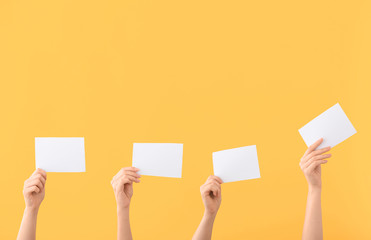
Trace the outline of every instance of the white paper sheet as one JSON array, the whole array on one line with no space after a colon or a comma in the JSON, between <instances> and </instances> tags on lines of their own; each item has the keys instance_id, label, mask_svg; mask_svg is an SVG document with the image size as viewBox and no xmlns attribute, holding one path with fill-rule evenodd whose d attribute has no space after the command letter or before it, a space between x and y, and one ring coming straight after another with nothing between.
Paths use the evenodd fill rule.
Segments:
<instances>
[{"instance_id":1,"label":"white paper sheet","mask_svg":"<svg viewBox=\"0 0 371 240\"><path fill-rule=\"evenodd\" d=\"M84 137L36 137L35 140L35 148L36 168L40 168L48 172L85 172L85 158Z\"/></svg>"},{"instance_id":2,"label":"white paper sheet","mask_svg":"<svg viewBox=\"0 0 371 240\"><path fill-rule=\"evenodd\" d=\"M323 142L321 144L318 148L319 149L329 146L333 147L345 140L357 132L338 103L327 110L307 124L298 130L305 142L308 147L316 141L321 138L323 138Z\"/></svg>"},{"instance_id":3,"label":"white paper sheet","mask_svg":"<svg viewBox=\"0 0 371 240\"><path fill-rule=\"evenodd\" d=\"M181 178L182 174L183 144L169 143L134 143L133 148L133 158L132 165L135 167L140 169L139 174L153 176L168 177Z\"/></svg>"},{"instance_id":4,"label":"white paper sheet","mask_svg":"<svg viewBox=\"0 0 371 240\"><path fill-rule=\"evenodd\" d=\"M224 183L251 179L260 178L260 173L258 159L257 154L256 145L251 145L253 146L249 146L214 152L213 155L213 159L214 175L220 177Z\"/></svg>"}]
</instances>

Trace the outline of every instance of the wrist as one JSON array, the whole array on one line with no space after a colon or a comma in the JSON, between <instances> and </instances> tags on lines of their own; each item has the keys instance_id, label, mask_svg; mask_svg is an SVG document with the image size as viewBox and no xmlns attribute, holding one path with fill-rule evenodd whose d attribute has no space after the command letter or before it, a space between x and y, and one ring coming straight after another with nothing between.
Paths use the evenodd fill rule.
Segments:
<instances>
[{"instance_id":1,"label":"wrist","mask_svg":"<svg viewBox=\"0 0 371 240\"><path fill-rule=\"evenodd\" d=\"M214 212L210 212L206 210L205 210L204 214L204 218L210 220L214 220L216 218L217 212L218 211Z\"/></svg>"},{"instance_id":2,"label":"wrist","mask_svg":"<svg viewBox=\"0 0 371 240\"><path fill-rule=\"evenodd\" d=\"M117 208L118 215L119 214L128 214L129 212L129 207L131 206L127 205L129 206L122 206L118 205Z\"/></svg>"},{"instance_id":3,"label":"wrist","mask_svg":"<svg viewBox=\"0 0 371 240\"><path fill-rule=\"evenodd\" d=\"M26 206L25 211L25 213L33 214L37 214L39 210L39 207L41 206Z\"/></svg>"},{"instance_id":4,"label":"wrist","mask_svg":"<svg viewBox=\"0 0 371 240\"><path fill-rule=\"evenodd\" d=\"M309 185L308 190L310 192L314 192L312 193L317 192L315 193L320 192L321 192L322 187L319 185Z\"/></svg>"}]
</instances>

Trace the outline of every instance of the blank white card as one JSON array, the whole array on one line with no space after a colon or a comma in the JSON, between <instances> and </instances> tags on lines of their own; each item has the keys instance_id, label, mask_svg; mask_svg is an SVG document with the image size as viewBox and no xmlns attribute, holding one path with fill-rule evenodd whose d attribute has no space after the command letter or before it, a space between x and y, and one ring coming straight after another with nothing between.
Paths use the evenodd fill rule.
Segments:
<instances>
[{"instance_id":1,"label":"blank white card","mask_svg":"<svg viewBox=\"0 0 371 240\"><path fill-rule=\"evenodd\" d=\"M40 168L48 172L85 172L85 158L84 137L35 137L35 148L36 168Z\"/></svg>"},{"instance_id":2,"label":"blank white card","mask_svg":"<svg viewBox=\"0 0 371 240\"><path fill-rule=\"evenodd\" d=\"M333 106L314 119L299 130L299 134L300 133L305 142L308 147L316 141L321 138L323 138L323 142L321 144L318 148L319 149L329 146L333 147L345 140L357 132L349 120L339 104Z\"/></svg>"},{"instance_id":3,"label":"blank white card","mask_svg":"<svg viewBox=\"0 0 371 240\"><path fill-rule=\"evenodd\" d=\"M259 167L257 154L256 145L251 145L253 146L249 146L231 149L215 152L213 154L213 159L214 175L222 179L224 183L251 179L260 178L260 171Z\"/></svg>"},{"instance_id":4,"label":"blank white card","mask_svg":"<svg viewBox=\"0 0 371 240\"><path fill-rule=\"evenodd\" d=\"M181 178L182 174L183 144L169 143L134 143L133 148L133 157L132 166L140 169L139 174L153 176L168 177Z\"/></svg>"}]
</instances>

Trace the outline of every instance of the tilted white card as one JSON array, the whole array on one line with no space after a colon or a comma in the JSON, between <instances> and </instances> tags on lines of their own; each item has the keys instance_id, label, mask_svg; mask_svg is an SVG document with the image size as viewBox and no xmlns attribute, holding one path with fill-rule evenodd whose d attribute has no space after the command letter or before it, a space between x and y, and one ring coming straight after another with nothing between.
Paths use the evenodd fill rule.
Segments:
<instances>
[{"instance_id":1,"label":"tilted white card","mask_svg":"<svg viewBox=\"0 0 371 240\"><path fill-rule=\"evenodd\" d=\"M260 178L260 172L257 154L256 144L251 146L249 146L220 151L213 153L213 159L214 175L222 179L223 182L231 182L251 179Z\"/></svg>"},{"instance_id":2,"label":"tilted white card","mask_svg":"<svg viewBox=\"0 0 371 240\"><path fill-rule=\"evenodd\" d=\"M316 141L321 138L323 138L323 142L321 144L318 148L319 149L329 146L333 147L345 140L357 132L339 104L337 104L327 110L307 124L298 130L305 142L308 147Z\"/></svg>"}]
</instances>

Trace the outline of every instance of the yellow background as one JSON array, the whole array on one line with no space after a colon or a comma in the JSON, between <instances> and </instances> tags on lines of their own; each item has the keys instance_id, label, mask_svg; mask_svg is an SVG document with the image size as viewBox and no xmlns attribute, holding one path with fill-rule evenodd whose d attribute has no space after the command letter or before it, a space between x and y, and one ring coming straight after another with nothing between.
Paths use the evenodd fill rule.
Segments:
<instances>
[{"instance_id":1,"label":"yellow background","mask_svg":"<svg viewBox=\"0 0 371 240\"><path fill-rule=\"evenodd\" d=\"M305 209L307 186L298 164L306 147L298 132L299 128L339 101L358 133L332 150L333 157L323 170L323 214L325 239L371 239L371 173L370 135L371 71L371 1L326 0L302 1L293 0L237 1L112 0L50 1L0 0L0 147L1 170L0 239L15 239L21 219L24 205L22 193L23 182L34 170L34 136L85 136L87 173L48 173L46 197L39 211L37 239L116 239L116 208L110 180L122 166L131 166L132 142L184 142L183 179L145 177L135 187L131 211L132 230L135 239L190 239L204 213L198 188L212 172L212 151L257 144L262 179L224 184L222 205L214 227L213 239L300 239Z\"/></svg>"}]
</instances>

